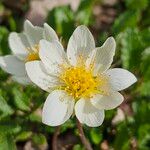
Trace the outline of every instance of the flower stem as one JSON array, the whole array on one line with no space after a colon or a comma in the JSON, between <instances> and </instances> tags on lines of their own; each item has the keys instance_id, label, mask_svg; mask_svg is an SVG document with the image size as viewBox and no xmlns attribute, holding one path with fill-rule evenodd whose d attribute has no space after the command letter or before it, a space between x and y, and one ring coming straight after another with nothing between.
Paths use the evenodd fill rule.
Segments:
<instances>
[{"instance_id":1,"label":"flower stem","mask_svg":"<svg viewBox=\"0 0 150 150\"><path fill-rule=\"evenodd\" d=\"M58 136L60 133L60 126L57 126L54 133L52 140L52 150L58 150L58 143L57 142Z\"/></svg>"},{"instance_id":2,"label":"flower stem","mask_svg":"<svg viewBox=\"0 0 150 150\"><path fill-rule=\"evenodd\" d=\"M81 124L77 118L77 125L79 132L79 136L83 144L86 149L87 150L93 150L93 148L92 148L90 143L89 142L86 138L84 134L84 132Z\"/></svg>"}]
</instances>

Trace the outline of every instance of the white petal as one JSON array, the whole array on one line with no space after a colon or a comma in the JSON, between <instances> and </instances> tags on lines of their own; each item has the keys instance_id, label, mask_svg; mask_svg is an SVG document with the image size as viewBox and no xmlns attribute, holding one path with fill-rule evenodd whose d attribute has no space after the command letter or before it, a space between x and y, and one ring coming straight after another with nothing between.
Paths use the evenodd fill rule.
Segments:
<instances>
[{"instance_id":1,"label":"white petal","mask_svg":"<svg viewBox=\"0 0 150 150\"><path fill-rule=\"evenodd\" d=\"M115 53L116 43L113 37L109 37L102 46L95 49L91 52L86 62L88 65L94 61L95 68L94 72L97 73L101 73L108 69L110 66L113 60L113 57Z\"/></svg>"},{"instance_id":2,"label":"white petal","mask_svg":"<svg viewBox=\"0 0 150 150\"><path fill-rule=\"evenodd\" d=\"M28 20L26 20L24 24L24 30L29 42L30 42L31 46L33 46L40 43L39 42L42 38L43 40L43 35L44 29L40 27L36 26L33 26L32 23Z\"/></svg>"},{"instance_id":3,"label":"white petal","mask_svg":"<svg viewBox=\"0 0 150 150\"><path fill-rule=\"evenodd\" d=\"M95 44L94 39L91 33L87 27L83 25L82 25L78 27L77 27L70 38L68 43L67 52L68 58L70 62L72 65L76 65L77 64L77 60L79 56L81 56L85 58L86 59L90 51L91 51L95 48Z\"/></svg>"},{"instance_id":4,"label":"white petal","mask_svg":"<svg viewBox=\"0 0 150 150\"><path fill-rule=\"evenodd\" d=\"M55 31L46 23L44 25L44 39L45 39L51 42L52 41L56 41L54 40L58 41L59 40L57 35Z\"/></svg>"},{"instance_id":5,"label":"white petal","mask_svg":"<svg viewBox=\"0 0 150 150\"><path fill-rule=\"evenodd\" d=\"M26 65L26 70L29 77L33 83L34 83L42 89L49 92L55 87L59 84L58 83L56 80L57 79L49 75L45 72L43 64L42 65L41 61L33 61L31 62L27 62Z\"/></svg>"},{"instance_id":6,"label":"white petal","mask_svg":"<svg viewBox=\"0 0 150 150\"><path fill-rule=\"evenodd\" d=\"M26 58L28 53L27 48L28 47L30 46L27 40L27 39L26 35L22 33L17 33L13 32L11 33L10 34L8 39L9 41L9 45L12 51L15 55L21 59L25 59Z\"/></svg>"},{"instance_id":7,"label":"white petal","mask_svg":"<svg viewBox=\"0 0 150 150\"><path fill-rule=\"evenodd\" d=\"M26 75L25 66L24 62L23 62L20 60L15 56L11 55L6 55L8 56L0 57L0 67L2 67L2 69L8 73L9 73L13 75L21 76L25 76Z\"/></svg>"},{"instance_id":8,"label":"white petal","mask_svg":"<svg viewBox=\"0 0 150 150\"><path fill-rule=\"evenodd\" d=\"M72 97L68 96L66 92L65 91L57 90L55 91L53 91L47 98L45 103L44 104L42 116L42 122L48 125L53 126L57 126L62 124L68 120L72 114L73 112L74 105L74 101Z\"/></svg>"},{"instance_id":9,"label":"white petal","mask_svg":"<svg viewBox=\"0 0 150 150\"><path fill-rule=\"evenodd\" d=\"M49 42L45 40L41 40L40 43L40 48L39 55L41 60L44 64L46 68L47 68L49 73L56 74L57 74L60 68L60 65L64 64L65 62L66 64L66 56L63 48L61 44L57 41L53 42Z\"/></svg>"},{"instance_id":10,"label":"white petal","mask_svg":"<svg viewBox=\"0 0 150 150\"><path fill-rule=\"evenodd\" d=\"M110 92L108 96L104 96L99 94L95 95L91 98L91 102L95 107L99 109L103 109L108 110L113 109L120 105L123 101L124 99L122 95L118 92Z\"/></svg>"},{"instance_id":11,"label":"white petal","mask_svg":"<svg viewBox=\"0 0 150 150\"><path fill-rule=\"evenodd\" d=\"M75 105L75 112L76 116L80 122L86 124L88 126L92 127L96 127L100 126L103 122L104 118L104 110L100 110L95 107L91 104L90 100L86 99L80 99Z\"/></svg>"},{"instance_id":12,"label":"white petal","mask_svg":"<svg viewBox=\"0 0 150 150\"><path fill-rule=\"evenodd\" d=\"M31 84L31 80L26 76L13 76L12 79L17 82L23 85L26 85Z\"/></svg>"},{"instance_id":13,"label":"white petal","mask_svg":"<svg viewBox=\"0 0 150 150\"><path fill-rule=\"evenodd\" d=\"M137 81L136 77L130 72L124 69L118 68L113 68L115 69L110 69L105 73L108 75L110 84L111 84L111 88L116 91L119 91L124 89L130 86Z\"/></svg>"}]
</instances>

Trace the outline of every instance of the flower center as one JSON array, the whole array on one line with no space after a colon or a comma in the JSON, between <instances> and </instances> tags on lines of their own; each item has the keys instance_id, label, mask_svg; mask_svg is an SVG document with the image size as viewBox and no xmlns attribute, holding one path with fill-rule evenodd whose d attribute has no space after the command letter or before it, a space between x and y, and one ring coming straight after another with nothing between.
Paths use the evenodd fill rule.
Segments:
<instances>
[{"instance_id":1,"label":"flower center","mask_svg":"<svg viewBox=\"0 0 150 150\"><path fill-rule=\"evenodd\" d=\"M104 91L101 89L100 91L100 87L104 85L106 82L106 77L105 79L102 75L96 76L93 75L92 70L88 70L84 67L86 66L74 67L70 66L72 67L67 68L60 76L61 82L62 80L64 84L65 85L60 88L64 90L68 93L68 94L72 96L77 100L81 98L81 97L85 98L89 98L90 97L94 94L100 93L98 94L104 94Z\"/></svg>"},{"instance_id":2,"label":"flower center","mask_svg":"<svg viewBox=\"0 0 150 150\"><path fill-rule=\"evenodd\" d=\"M36 45L32 46L34 47L29 47L26 49L30 52L29 53L26 59L26 62L30 61L39 60L40 60L39 55L39 45L38 44Z\"/></svg>"}]
</instances>

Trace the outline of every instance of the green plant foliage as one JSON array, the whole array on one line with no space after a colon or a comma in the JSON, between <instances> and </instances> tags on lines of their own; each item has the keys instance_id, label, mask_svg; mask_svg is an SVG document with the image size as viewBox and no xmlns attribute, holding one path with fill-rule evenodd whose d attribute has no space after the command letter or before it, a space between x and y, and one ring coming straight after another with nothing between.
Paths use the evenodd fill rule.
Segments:
<instances>
[{"instance_id":1,"label":"green plant foliage","mask_svg":"<svg viewBox=\"0 0 150 150\"><path fill-rule=\"evenodd\" d=\"M9 32L7 28L3 26L0 26L0 54L7 54L9 51L8 44L7 40Z\"/></svg>"},{"instance_id":2,"label":"green plant foliage","mask_svg":"<svg viewBox=\"0 0 150 150\"><path fill-rule=\"evenodd\" d=\"M36 134L34 135L33 135L32 139L34 143L38 145L42 145L47 143L46 137L42 134Z\"/></svg>"},{"instance_id":3,"label":"green plant foliage","mask_svg":"<svg viewBox=\"0 0 150 150\"><path fill-rule=\"evenodd\" d=\"M92 22L92 7L95 1L91 0L82 0L78 9L78 10L73 12L69 6L59 7L56 8L49 12L49 14L47 18L48 23L54 28L61 37L67 41L71 35L75 28L75 25L78 24L90 25Z\"/></svg>"},{"instance_id":4,"label":"green plant foliage","mask_svg":"<svg viewBox=\"0 0 150 150\"><path fill-rule=\"evenodd\" d=\"M16 147L14 140L12 136L13 135L5 135L1 134L3 135L0 134L0 150L17 150Z\"/></svg>"},{"instance_id":5,"label":"green plant foliage","mask_svg":"<svg viewBox=\"0 0 150 150\"><path fill-rule=\"evenodd\" d=\"M94 144L99 144L102 140L102 134L100 130L96 128L97 129L92 129L90 133L91 139Z\"/></svg>"},{"instance_id":6,"label":"green plant foliage","mask_svg":"<svg viewBox=\"0 0 150 150\"><path fill-rule=\"evenodd\" d=\"M65 7L53 9L51 13L50 11L47 21L48 19L49 24L53 25L52 26L57 32L59 34L64 38L62 39L68 39L71 34L72 31L73 33L74 28L74 24L73 20L74 16L73 12L69 9L71 8L67 6Z\"/></svg>"},{"instance_id":7,"label":"green plant foliage","mask_svg":"<svg viewBox=\"0 0 150 150\"><path fill-rule=\"evenodd\" d=\"M127 8L137 10L143 10L148 7L148 2L149 4L148 0L126 0L125 3Z\"/></svg>"},{"instance_id":8,"label":"green plant foliage","mask_svg":"<svg viewBox=\"0 0 150 150\"><path fill-rule=\"evenodd\" d=\"M25 141L29 139L32 135L32 132L30 131L23 131L17 135L16 140L17 141Z\"/></svg>"},{"instance_id":9,"label":"green plant foliage","mask_svg":"<svg viewBox=\"0 0 150 150\"><path fill-rule=\"evenodd\" d=\"M113 27L113 31L115 34L119 34L118 33L123 31L128 27L135 27L138 22L139 21L141 16L139 15L141 15L139 11L131 10L126 11L125 13L121 14L115 22Z\"/></svg>"},{"instance_id":10,"label":"green plant foliage","mask_svg":"<svg viewBox=\"0 0 150 150\"><path fill-rule=\"evenodd\" d=\"M9 106L4 98L0 95L0 112L1 116L0 114L0 119L9 115L13 114L14 111L13 110L11 107L12 106ZM2 92L1 91L1 93L2 93Z\"/></svg>"}]
</instances>

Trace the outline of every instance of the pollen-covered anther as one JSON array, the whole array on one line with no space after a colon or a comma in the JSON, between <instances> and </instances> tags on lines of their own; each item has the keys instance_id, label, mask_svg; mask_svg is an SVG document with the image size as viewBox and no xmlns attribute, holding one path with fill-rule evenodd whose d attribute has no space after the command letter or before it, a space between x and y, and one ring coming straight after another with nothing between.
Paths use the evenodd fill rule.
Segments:
<instances>
[{"instance_id":1,"label":"pollen-covered anther","mask_svg":"<svg viewBox=\"0 0 150 150\"><path fill-rule=\"evenodd\" d=\"M39 60L40 60L39 55L39 45L37 44L32 47L27 47L27 51L30 53L27 55L26 62L30 61Z\"/></svg>"},{"instance_id":2,"label":"pollen-covered anther","mask_svg":"<svg viewBox=\"0 0 150 150\"><path fill-rule=\"evenodd\" d=\"M99 89L101 85L105 82L101 81L105 79L98 76L94 76L92 72L92 70L86 70L85 66L80 66L78 67L72 67L66 68L66 69L60 76L60 80L64 82L65 86L64 90L70 95L74 97L74 98L78 100L79 99L82 97L85 98L85 97L87 98L91 97L92 94L101 93L102 93Z\"/></svg>"}]
</instances>

